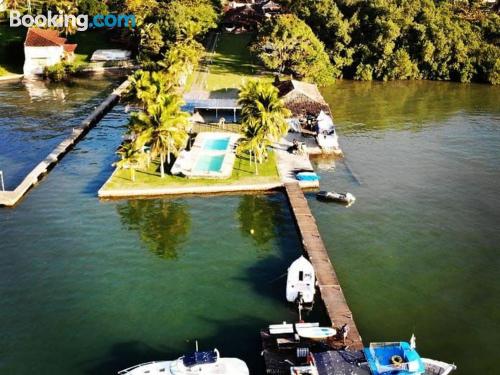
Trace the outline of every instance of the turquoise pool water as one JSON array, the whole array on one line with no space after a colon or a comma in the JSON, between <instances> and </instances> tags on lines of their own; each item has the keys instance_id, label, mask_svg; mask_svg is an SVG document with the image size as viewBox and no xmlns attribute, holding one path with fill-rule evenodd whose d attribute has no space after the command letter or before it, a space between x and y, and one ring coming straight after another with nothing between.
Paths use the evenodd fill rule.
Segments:
<instances>
[{"instance_id":1,"label":"turquoise pool water","mask_svg":"<svg viewBox=\"0 0 500 375\"><path fill-rule=\"evenodd\" d=\"M194 170L196 172L220 172L222 165L225 155L202 155L196 163Z\"/></svg>"},{"instance_id":2,"label":"turquoise pool water","mask_svg":"<svg viewBox=\"0 0 500 375\"><path fill-rule=\"evenodd\" d=\"M204 150L218 151L222 151L226 150L229 144L230 139L229 137L226 137L222 138L217 138L209 139L205 140L203 147Z\"/></svg>"}]
</instances>

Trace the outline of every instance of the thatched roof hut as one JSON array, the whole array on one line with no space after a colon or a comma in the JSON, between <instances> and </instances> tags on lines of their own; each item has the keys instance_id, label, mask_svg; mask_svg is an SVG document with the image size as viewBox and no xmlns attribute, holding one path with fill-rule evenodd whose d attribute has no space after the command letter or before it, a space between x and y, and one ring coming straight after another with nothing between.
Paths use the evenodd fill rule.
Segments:
<instances>
[{"instance_id":1,"label":"thatched roof hut","mask_svg":"<svg viewBox=\"0 0 500 375\"><path fill-rule=\"evenodd\" d=\"M286 107L292 112L293 116L298 116L304 114L318 115L322 110L326 113L330 113L330 109L316 85L291 79L292 80L281 81L277 81L273 84L278 88L280 97L283 101Z\"/></svg>"}]
</instances>

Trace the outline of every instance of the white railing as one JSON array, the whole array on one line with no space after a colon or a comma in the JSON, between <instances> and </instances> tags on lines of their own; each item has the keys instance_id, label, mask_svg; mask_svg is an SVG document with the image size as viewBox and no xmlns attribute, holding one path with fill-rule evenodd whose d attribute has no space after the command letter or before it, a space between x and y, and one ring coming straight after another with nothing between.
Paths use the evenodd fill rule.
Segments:
<instances>
[{"instance_id":1,"label":"white railing","mask_svg":"<svg viewBox=\"0 0 500 375\"><path fill-rule=\"evenodd\" d=\"M3 171L0 171L0 183L2 191L5 191L4 180L4 178Z\"/></svg>"}]
</instances>

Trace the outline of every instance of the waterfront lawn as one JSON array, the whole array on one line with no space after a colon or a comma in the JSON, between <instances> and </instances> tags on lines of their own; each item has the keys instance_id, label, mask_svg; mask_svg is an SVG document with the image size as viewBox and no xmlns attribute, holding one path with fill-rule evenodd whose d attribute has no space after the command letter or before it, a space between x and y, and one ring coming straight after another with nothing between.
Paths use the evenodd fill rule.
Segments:
<instances>
[{"instance_id":1,"label":"waterfront lawn","mask_svg":"<svg viewBox=\"0 0 500 375\"><path fill-rule=\"evenodd\" d=\"M0 76L12 74L18 74L22 73L24 61L24 49L23 44L27 30L23 27L12 28L8 24L0 24Z\"/></svg>"},{"instance_id":2,"label":"waterfront lawn","mask_svg":"<svg viewBox=\"0 0 500 375\"><path fill-rule=\"evenodd\" d=\"M250 165L249 157L245 155L237 155L231 177L227 179L191 179L184 177L174 176L167 174L162 178L160 177L159 166L158 162L151 163L150 168L146 170L136 170L135 175L135 182L130 179L130 170L126 169L116 170L102 188L102 190L120 190L125 189L129 190L150 188L179 187L217 185L252 185L278 182L280 181L276 165L276 157L274 152L270 152L268 160L263 163L258 165L258 175L255 174L255 164Z\"/></svg>"},{"instance_id":3,"label":"waterfront lawn","mask_svg":"<svg viewBox=\"0 0 500 375\"><path fill-rule=\"evenodd\" d=\"M263 73L263 68L249 51L249 45L252 40L252 34L231 34L225 33L220 35L210 68L207 80L207 91L213 91L228 88L238 88L246 81L257 78L272 81L272 75Z\"/></svg>"}]
</instances>

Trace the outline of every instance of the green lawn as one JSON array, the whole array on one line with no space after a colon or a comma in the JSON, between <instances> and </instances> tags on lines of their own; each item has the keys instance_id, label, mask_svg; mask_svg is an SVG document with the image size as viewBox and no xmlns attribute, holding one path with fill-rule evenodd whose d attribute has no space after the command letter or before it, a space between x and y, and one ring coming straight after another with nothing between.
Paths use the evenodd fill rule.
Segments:
<instances>
[{"instance_id":1,"label":"green lawn","mask_svg":"<svg viewBox=\"0 0 500 375\"><path fill-rule=\"evenodd\" d=\"M220 35L210 69L207 81L207 90L212 91L228 88L238 88L246 81L259 78L272 81L272 76L266 74L262 74L262 67L249 51L249 45L253 38L252 34L231 34L225 33Z\"/></svg>"},{"instance_id":2,"label":"green lawn","mask_svg":"<svg viewBox=\"0 0 500 375\"><path fill-rule=\"evenodd\" d=\"M267 161L258 165L258 175L255 174L255 165L251 164L247 156L237 156L233 169L232 177L225 179L190 179L183 177L167 175L163 178L160 177L158 162L152 163L148 170L137 170L135 183L130 179L130 170L116 170L103 187L104 190L125 189L132 189L163 187L178 187L195 186L218 185L244 185L276 182L280 181L276 165L275 153L271 152Z\"/></svg>"}]
</instances>

